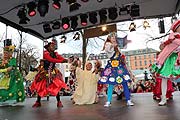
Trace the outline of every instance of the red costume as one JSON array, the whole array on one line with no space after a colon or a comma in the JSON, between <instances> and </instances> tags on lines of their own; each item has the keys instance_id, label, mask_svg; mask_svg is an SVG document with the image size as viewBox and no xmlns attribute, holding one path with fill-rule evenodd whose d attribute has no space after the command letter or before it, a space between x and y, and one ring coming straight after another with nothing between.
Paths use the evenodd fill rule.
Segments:
<instances>
[{"instance_id":1,"label":"red costume","mask_svg":"<svg viewBox=\"0 0 180 120\"><path fill-rule=\"evenodd\" d=\"M46 50L45 50L43 55L44 63L43 67L40 69L35 77L35 79L32 84L31 89L32 91L36 91L38 94L37 100L33 107L37 107L41 106L40 99L41 101L41 97L43 97L50 94L50 95L55 96L56 96L57 102L57 107L62 107L62 104L60 100L59 91L62 89L68 89L65 82L63 80L61 72L55 67L56 62L57 63L61 63L66 62L68 61L65 59L60 55L56 52L54 52L55 48L53 43L47 43L49 44L45 46Z\"/></svg>"},{"instance_id":2,"label":"red costume","mask_svg":"<svg viewBox=\"0 0 180 120\"><path fill-rule=\"evenodd\" d=\"M161 91L161 84L162 78L160 77L156 77L156 83L154 87L153 94L153 98L156 99L161 99L162 92ZM172 94L174 91L173 84L172 86L172 81L168 80L167 84L167 88L166 97L167 99L171 99L172 98Z\"/></svg>"}]
</instances>

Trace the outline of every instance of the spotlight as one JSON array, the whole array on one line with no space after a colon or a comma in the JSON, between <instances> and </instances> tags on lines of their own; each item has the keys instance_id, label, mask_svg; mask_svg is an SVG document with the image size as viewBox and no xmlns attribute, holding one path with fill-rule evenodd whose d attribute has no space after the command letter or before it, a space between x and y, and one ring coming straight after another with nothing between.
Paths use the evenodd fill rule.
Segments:
<instances>
[{"instance_id":1,"label":"spotlight","mask_svg":"<svg viewBox=\"0 0 180 120\"><path fill-rule=\"evenodd\" d=\"M132 22L129 27L130 32L135 31L136 31L136 24L133 22Z\"/></svg>"},{"instance_id":2,"label":"spotlight","mask_svg":"<svg viewBox=\"0 0 180 120\"><path fill-rule=\"evenodd\" d=\"M60 27L60 22L58 21L54 21L52 27L52 29L56 30L54 29L59 29Z\"/></svg>"},{"instance_id":3,"label":"spotlight","mask_svg":"<svg viewBox=\"0 0 180 120\"><path fill-rule=\"evenodd\" d=\"M71 4L76 2L78 0L67 0L65 1L69 3L67 4Z\"/></svg>"},{"instance_id":4,"label":"spotlight","mask_svg":"<svg viewBox=\"0 0 180 120\"><path fill-rule=\"evenodd\" d=\"M110 13L108 15L109 19L114 20L118 17L117 10L117 8L113 7L112 7L108 9L108 13Z\"/></svg>"},{"instance_id":5,"label":"spotlight","mask_svg":"<svg viewBox=\"0 0 180 120\"><path fill-rule=\"evenodd\" d=\"M106 17L107 11L104 9L99 11L100 21L101 24L105 24L107 20L107 15Z\"/></svg>"},{"instance_id":6,"label":"spotlight","mask_svg":"<svg viewBox=\"0 0 180 120\"><path fill-rule=\"evenodd\" d=\"M107 30L107 26L102 26L101 30L103 31L103 32Z\"/></svg>"},{"instance_id":7,"label":"spotlight","mask_svg":"<svg viewBox=\"0 0 180 120\"><path fill-rule=\"evenodd\" d=\"M50 26L51 25L47 23L43 25L44 32L47 33L51 32L52 30Z\"/></svg>"},{"instance_id":8,"label":"spotlight","mask_svg":"<svg viewBox=\"0 0 180 120\"><path fill-rule=\"evenodd\" d=\"M87 24L87 18L88 18L87 14L81 14L80 16L81 20L81 24L82 26L86 26Z\"/></svg>"},{"instance_id":9,"label":"spotlight","mask_svg":"<svg viewBox=\"0 0 180 120\"><path fill-rule=\"evenodd\" d=\"M61 6L60 1L61 0L52 0L54 1L53 4L52 4L55 9L60 9Z\"/></svg>"},{"instance_id":10,"label":"spotlight","mask_svg":"<svg viewBox=\"0 0 180 120\"><path fill-rule=\"evenodd\" d=\"M97 2L102 2L104 0L97 0Z\"/></svg>"},{"instance_id":11,"label":"spotlight","mask_svg":"<svg viewBox=\"0 0 180 120\"><path fill-rule=\"evenodd\" d=\"M125 5L127 6L124 6L121 8L120 9L119 15L126 15L130 13L130 5Z\"/></svg>"},{"instance_id":12,"label":"spotlight","mask_svg":"<svg viewBox=\"0 0 180 120\"><path fill-rule=\"evenodd\" d=\"M78 3L73 3L71 4L70 5L70 12L80 9L78 8L82 6Z\"/></svg>"},{"instance_id":13,"label":"spotlight","mask_svg":"<svg viewBox=\"0 0 180 120\"><path fill-rule=\"evenodd\" d=\"M20 19L19 24L27 24L27 21L30 21L29 17L28 19L26 15L27 13L26 9L24 7L20 9L19 10L17 14L17 15Z\"/></svg>"},{"instance_id":14,"label":"spotlight","mask_svg":"<svg viewBox=\"0 0 180 120\"><path fill-rule=\"evenodd\" d=\"M39 0L38 4L38 8L37 9L41 17L44 17L47 12L48 14L49 5L47 4L49 4L48 0Z\"/></svg>"},{"instance_id":15,"label":"spotlight","mask_svg":"<svg viewBox=\"0 0 180 120\"><path fill-rule=\"evenodd\" d=\"M133 4L132 6L131 4L130 11L130 16L133 17L140 16L140 12L139 5Z\"/></svg>"},{"instance_id":16,"label":"spotlight","mask_svg":"<svg viewBox=\"0 0 180 120\"><path fill-rule=\"evenodd\" d=\"M80 40L80 36L79 32L76 32L73 38L75 40Z\"/></svg>"},{"instance_id":17,"label":"spotlight","mask_svg":"<svg viewBox=\"0 0 180 120\"><path fill-rule=\"evenodd\" d=\"M35 12L36 4L35 2L29 2L27 5L27 6L29 10L28 9L28 14L29 16L33 16L36 15L36 10Z\"/></svg>"},{"instance_id":18,"label":"spotlight","mask_svg":"<svg viewBox=\"0 0 180 120\"><path fill-rule=\"evenodd\" d=\"M69 20L66 16L65 18L62 18L62 26L64 30L67 30L69 28L70 24L69 25Z\"/></svg>"},{"instance_id":19,"label":"spotlight","mask_svg":"<svg viewBox=\"0 0 180 120\"><path fill-rule=\"evenodd\" d=\"M146 20L144 20L143 25L144 29L148 28L149 26L150 28L149 22Z\"/></svg>"},{"instance_id":20,"label":"spotlight","mask_svg":"<svg viewBox=\"0 0 180 120\"><path fill-rule=\"evenodd\" d=\"M65 43L66 39L67 39L66 36L62 35L64 36L61 36L60 41L60 43Z\"/></svg>"},{"instance_id":21,"label":"spotlight","mask_svg":"<svg viewBox=\"0 0 180 120\"><path fill-rule=\"evenodd\" d=\"M90 13L89 14L89 21L93 24L97 23L97 13L96 12L92 12Z\"/></svg>"},{"instance_id":22,"label":"spotlight","mask_svg":"<svg viewBox=\"0 0 180 120\"><path fill-rule=\"evenodd\" d=\"M160 19L158 23L159 29L160 34L161 33L165 33L165 31L164 20L162 19Z\"/></svg>"},{"instance_id":23,"label":"spotlight","mask_svg":"<svg viewBox=\"0 0 180 120\"><path fill-rule=\"evenodd\" d=\"M77 16L73 16L70 18L71 22L71 27L74 31L77 27L78 25L77 19L78 21L78 17Z\"/></svg>"}]
</instances>

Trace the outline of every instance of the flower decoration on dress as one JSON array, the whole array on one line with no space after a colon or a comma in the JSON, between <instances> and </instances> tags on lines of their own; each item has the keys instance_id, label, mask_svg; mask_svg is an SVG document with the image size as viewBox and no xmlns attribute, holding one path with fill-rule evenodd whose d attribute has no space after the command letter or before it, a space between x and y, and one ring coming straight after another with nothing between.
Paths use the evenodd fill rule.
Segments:
<instances>
[{"instance_id":1,"label":"flower decoration on dress","mask_svg":"<svg viewBox=\"0 0 180 120\"><path fill-rule=\"evenodd\" d=\"M111 82L115 82L115 78L114 77L110 77L109 80Z\"/></svg>"},{"instance_id":2,"label":"flower decoration on dress","mask_svg":"<svg viewBox=\"0 0 180 120\"><path fill-rule=\"evenodd\" d=\"M128 75L123 75L124 79L126 80L130 80L130 76Z\"/></svg>"},{"instance_id":3,"label":"flower decoration on dress","mask_svg":"<svg viewBox=\"0 0 180 120\"><path fill-rule=\"evenodd\" d=\"M108 68L104 71L104 75L107 76L112 72L110 68Z\"/></svg>"},{"instance_id":4,"label":"flower decoration on dress","mask_svg":"<svg viewBox=\"0 0 180 120\"><path fill-rule=\"evenodd\" d=\"M123 81L123 80L119 75L116 79L117 84L118 83L122 83Z\"/></svg>"},{"instance_id":5,"label":"flower decoration on dress","mask_svg":"<svg viewBox=\"0 0 180 120\"><path fill-rule=\"evenodd\" d=\"M119 73L121 75L123 72L122 68L121 70L120 68L118 71L118 75Z\"/></svg>"},{"instance_id":6,"label":"flower decoration on dress","mask_svg":"<svg viewBox=\"0 0 180 120\"><path fill-rule=\"evenodd\" d=\"M114 67L118 67L119 63L119 61L117 60L112 60L111 64L113 68Z\"/></svg>"},{"instance_id":7,"label":"flower decoration on dress","mask_svg":"<svg viewBox=\"0 0 180 120\"><path fill-rule=\"evenodd\" d=\"M101 83L102 82L106 82L107 81L107 77L104 76L100 78Z\"/></svg>"}]
</instances>

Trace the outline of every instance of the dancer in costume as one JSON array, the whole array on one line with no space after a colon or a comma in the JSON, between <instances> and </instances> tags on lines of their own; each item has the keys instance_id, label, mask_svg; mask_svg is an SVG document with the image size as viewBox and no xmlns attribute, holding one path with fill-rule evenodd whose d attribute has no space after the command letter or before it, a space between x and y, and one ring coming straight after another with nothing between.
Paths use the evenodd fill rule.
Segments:
<instances>
[{"instance_id":1,"label":"dancer in costume","mask_svg":"<svg viewBox=\"0 0 180 120\"><path fill-rule=\"evenodd\" d=\"M166 105L167 101L166 98L167 84L167 80L170 79L170 80L177 79L180 77L180 20L175 21L171 27L172 32L171 32L167 41L163 42L160 46L161 51L156 61L156 62L157 63L152 65L152 70L158 74L159 74L162 79L161 85L161 89L162 93L161 100L159 104L161 106Z\"/></svg>"},{"instance_id":2,"label":"dancer in costume","mask_svg":"<svg viewBox=\"0 0 180 120\"><path fill-rule=\"evenodd\" d=\"M78 67L76 69L76 76L78 84L77 88L74 93L72 97L72 99L74 103L74 104L81 105L88 104L92 104L98 102L96 101L97 95L97 84L99 76L97 73L98 73L98 70L95 70L94 74L91 70L92 70L92 63L88 62L86 62L86 68L87 69L83 70L80 68L81 64L80 60L78 60Z\"/></svg>"},{"instance_id":3,"label":"dancer in costume","mask_svg":"<svg viewBox=\"0 0 180 120\"><path fill-rule=\"evenodd\" d=\"M53 96L56 96L57 102L57 107L63 107L62 103L60 100L60 98L59 91L64 89L68 89L64 81L63 80L61 72L55 67L55 64L58 63L63 63L68 62L68 60L64 58L56 52L55 51L55 44L52 42L51 42L44 46L45 49L43 57L44 61L44 67L40 69L39 70L39 71L35 77L35 79L32 84L31 89L32 91L36 91L38 95L37 97L37 101L35 103L32 107L40 107L41 105L41 97L47 96L49 94Z\"/></svg>"},{"instance_id":4,"label":"dancer in costume","mask_svg":"<svg viewBox=\"0 0 180 120\"><path fill-rule=\"evenodd\" d=\"M107 100L106 104L103 106L108 107L111 105L113 89L114 89L114 85L118 84L122 84L124 89L124 94L126 98L127 104L131 106L134 105L131 101L130 98L130 92L128 87L127 82L131 81L129 72L128 71L126 67L126 65L125 60L121 54L117 44L116 38L116 34L114 33L110 33L108 36L106 41L105 41L103 49L107 54L110 60L108 60L108 62L105 68L102 73L100 78L99 81L100 84L108 84L107 97L108 97Z\"/></svg>"},{"instance_id":5,"label":"dancer in costume","mask_svg":"<svg viewBox=\"0 0 180 120\"><path fill-rule=\"evenodd\" d=\"M0 104L3 105L14 105L15 103L22 102L25 100L25 94L24 90L23 79L18 69L17 70L16 60L17 59L12 56L14 51L15 46L9 45L4 47L3 58L0 64Z\"/></svg>"}]
</instances>

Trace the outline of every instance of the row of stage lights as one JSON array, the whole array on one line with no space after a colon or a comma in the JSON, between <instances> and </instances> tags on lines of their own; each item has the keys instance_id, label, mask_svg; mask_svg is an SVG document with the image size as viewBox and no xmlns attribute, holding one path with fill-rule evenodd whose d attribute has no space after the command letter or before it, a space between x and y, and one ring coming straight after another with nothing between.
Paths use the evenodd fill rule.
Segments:
<instances>
[{"instance_id":1,"label":"row of stage lights","mask_svg":"<svg viewBox=\"0 0 180 120\"><path fill-rule=\"evenodd\" d=\"M55 21L47 23L44 24L43 27L45 33L51 32L53 28L54 30L59 29L60 29L61 26L64 30L66 30L70 28L73 30L76 30L78 25L78 19L80 19L80 22L81 26L87 26L89 20L90 23L95 24L98 22L97 16L98 17L99 15L99 23L101 24L105 24L108 17L111 20L115 20L118 16L118 8L116 7L111 7L111 8L99 10L99 11L87 13L85 14L81 14L78 16L65 17L60 20L62 21ZM139 5L134 4L132 5L127 7L127 6L123 8L120 8L119 13L119 15L125 15L130 14L131 17L135 17L140 15L139 10ZM129 7L130 9L127 8Z\"/></svg>"},{"instance_id":2,"label":"row of stage lights","mask_svg":"<svg viewBox=\"0 0 180 120\"><path fill-rule=\"evenodd\" d=\"M18 16L20 20L19 19L19 24L26 24L31 20L27 17L27 13L30 17L32 17L36 15L36 8L39 13L41 17L43 17L48 13L49 7L49 0L35 0L37 1L32 1L24 5L22 5L22 6L19 10L17 14L17 16ZM70 12L75 11L73 10L78 10L81 5L76 1L78 0L67 0L65 1L69 4L69 8ZM59 10L61 7L61 2L63 2L63 0L51 0L53 1L52 5L54 9ZM90 0L80 0L83 2L87 2ZM104 0L97 0L97 2L101 2Z\"/></svg>"},{"instance_id":3,"label":"row of stage lights","mask_svg":"<svg viewBox=\"0 0 180 120\"><path fill-rule=\"evenodd\" d=\"M100 24L105 24L108 17L110 20L114 20L118 17L118 13L120 15L125 15L130 14L131 17L135 17L140 15L139 11L139 5L137 5L134 3L127 5L120 8L116 7L112 7L107 9L103 9L98 11L86 13L87 14L81 14L77 16L75 16L60 18L60 20L56 20L49 22L44 23L43 26L44 32L47 33L52 31L52 29L57 30L55 29L60 29L61 26L64 30L66 30L70 28L75 31L78 25L78 20L79 18L82 26L87 26L89 20L90 23L95 24L98 22L97 16L99 15L99 20ZM21 9L20 8L17 14L19 18L20 19L19 24L27 24L30 20L27 16L26 14L29 13L27 14L31 17L36 15L36 7L41 17L43 17L48 13L49 5L49 1L47 0L38 0L38 2L33 1L28 3L25 7L24 5ZM70 6L70 11L76 10L78 9L78 5L81 6L80 4L75 1L77 0L66 0L66 1ZM60 0L53 0L52 6L56 9L60 9L61 5L60 2L63 2ZM88 0L81 0L84 2L88 2ZM97 0L98 2L102 2L102 0Z\"/></svg>"}]
</instances>

